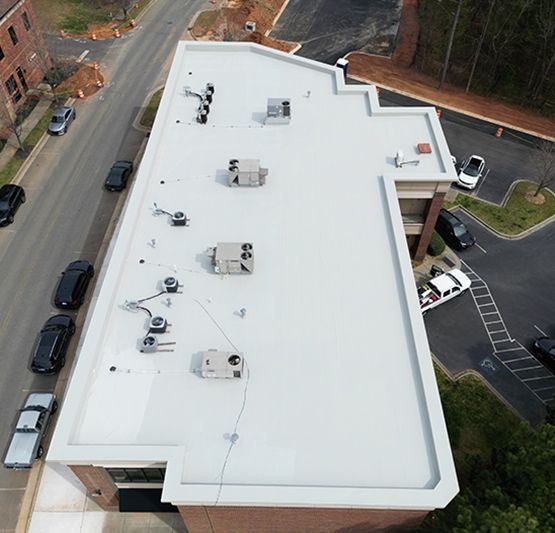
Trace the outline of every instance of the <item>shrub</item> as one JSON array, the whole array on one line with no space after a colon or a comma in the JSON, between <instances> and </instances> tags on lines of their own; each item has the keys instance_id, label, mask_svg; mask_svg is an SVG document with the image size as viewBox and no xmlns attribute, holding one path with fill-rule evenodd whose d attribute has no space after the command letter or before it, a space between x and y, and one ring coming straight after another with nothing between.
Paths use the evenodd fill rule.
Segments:
<instances>
[{"instance_id":1,"label":"shrub","mask_svg":"<svg viewBox=\"0 0 555 533\"><path fill-rule=\"evenodd\" d=\"M441 254L445 250L446 246L444 241L440 235L434 230L431 237L430 243L428 247L428 253L433 256L437 256Z\"/></svg>"}]
</instances>

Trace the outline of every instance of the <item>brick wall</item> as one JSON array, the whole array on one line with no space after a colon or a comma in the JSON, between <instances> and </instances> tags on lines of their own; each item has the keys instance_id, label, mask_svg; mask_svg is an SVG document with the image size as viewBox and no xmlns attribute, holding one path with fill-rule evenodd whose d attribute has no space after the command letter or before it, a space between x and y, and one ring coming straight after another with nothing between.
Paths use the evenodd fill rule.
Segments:
<instances>
[{"instance_id":1,"label":"brick wall","mask_svg":"<svg viewBox=\"0 0 555 533\"><path fill-rule=\"evenodd\" d=\"M0 22L0 47L4 56L0 61L0 98L4 112L8 112L13 118L15 110L26 100L26 91L22 80L17 72L18 67L29 89L35 88L43 80L45 72L52 66L36 17L31 0L20 0ZM22 96L15 104L6 86L6 82L11 76L15 79L17 89ZM14 46L8 30L11 26L15 32L18 42ZM26 29L23 16L26 12L31 29Z\"/></svg>"},{"instance_id":2,"label":"brick wall","mask_svg":"<svg viewBox=\"0 0 555 533\"><path fill-rule=\"evenodd\" d=\"M87 495L91 497L103 508L107 510L117 510L119 505L117 494L117 488L112 479L105 469L101 467L87 466L70 466L71 469L85 487L87 491Z\"/></svg>"},{"instance_id":3,"label":"brick wall","mask_svg":"<svg viewBox=\"0 0 555 533\"><path fill-rule=\"evenodd\" d=\"M191 506L179 506L179 510L189 533L344 533L395 532L410 531L417 527L428 513L424 511L347 509L301 508L237 507Z\"/></svg>"},{"instance_id":4,"label":"brick wall","mask_svg":"<svg viewBox=\"0 0 555 533\"><path fill-rule=\"evenodd\" d=\"M436 193L432 199L430 200L424 224L423 230L420 236L417 244L414 250L413 258L415 261L419 261L423 260L431 238L439 212L444 201L445 193Z\"/></svg>"}]
</instances>

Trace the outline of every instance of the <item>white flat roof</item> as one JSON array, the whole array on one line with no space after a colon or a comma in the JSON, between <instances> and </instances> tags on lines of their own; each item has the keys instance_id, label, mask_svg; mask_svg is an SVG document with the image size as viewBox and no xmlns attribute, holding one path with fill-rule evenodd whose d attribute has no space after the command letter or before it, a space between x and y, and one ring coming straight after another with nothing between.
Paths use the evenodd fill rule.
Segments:
<instances>
[{"instance_id":1,"label":"white flat roof","mask_svg":"<svg viewBox=\"0 0 555 533\"><path fill-rule=\"evenodd\" d=\"M180 42L152 133L102 273L47 459L66 463L123 466L168 463L162 499L179 504L302 506L430 509L445 506L459 490L414 283L395 188L395 180L452 181L456 179L445 140L433 108L380 108L373 86L345 86L339 69L249 43ZM180 294L162 295L142 303L155 315L165 316L172 327L158 341L172 343L153 355L138 352L138 340L147 333L147 313L126 311L124 302L156 295L162 278L174 275L183 286ZM215 275L206 250L218 242L253 242L255 263L253 275ZM202 379L196 372L201 352L210 348L243 352L248 376L234 380ZM256 188L228 187L226 173L230 158L258 159L269 171L266 185ZM289 125L263 125L268 97L289 98L293 116ZM198 99L185 95L184 86L200 93L208 81L216 85L207 126L195 122ZM154 204L168 211L184 210L191 221L188 227L171 227L168 216L154 216ZM396 168L394 158L398 149L421 164ZM416 144L430 143L432 154L417 155ZM240 437L232 447L229 436L235 432Z\"/></svg>"}]
</instances>

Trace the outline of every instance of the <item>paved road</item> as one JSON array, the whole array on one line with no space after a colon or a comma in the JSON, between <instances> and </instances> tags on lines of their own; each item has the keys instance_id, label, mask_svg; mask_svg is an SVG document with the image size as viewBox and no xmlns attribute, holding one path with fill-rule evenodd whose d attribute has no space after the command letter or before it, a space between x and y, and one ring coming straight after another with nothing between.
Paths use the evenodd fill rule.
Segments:
<instances>
[{"instance_id":1,"label":"paved road","mask_svg":"<svg viewBox=\"0 0 555 533\"><path fill-rule=\"evenodd\" d=\"M55 311L51 304L53 290L60 273L69 261L80 258L94 261L117 200L117 195L102 190L102 180L114 159L120 158L133 159L144 136L132 129L132 122L149 91L160 83L160 75L164 74L177 42L184 32L192 16L203 4L203 0L158 0L141 21L142 30L129 34L128 38L112 42L102 59L109 84L91 99L77 103L78 118L64 138L50 138L22 182L27 192L27 202L20 210L13 225L0 231L0 269L2 276L0 287L0 343L3 347L0 362L0 449L4 452L7 446L16 414L29 390L52 391L56 382L56 377L34 376L28 369L31 348L36 334L45 320ZM28 474L0 469L0 529L5 532L14 530ZM72 363L73 355L70 348L68 364Z\"/></svg>"},{"instance_id":2,"label":"paved road","mask_svg":"<svg viewBox=\"0 0 555 533\"><path fill-rule=\"evenodd\" d=\"M353 50L361 50L374 54L389 55L392 51L398 29L402 4L401 0L310 0L291 0L284 11L271 34L273 38L302 43L302 47L297 54L302 56L333 64L340 57Z\"/></svg>"},{"instance_id":3,"label":"paved road","mask_svg":"<svg viewBox=\"0 0 555 533\"><path fill-rule=\"evenodd\" d=\"M87 51L86 60L94 61L101 61L110 48L114 45L118 46L118 40L114 39L101 40L93 41L89 39L84 39L62 38L59 34L49 33L44 33L45 42L51 56L75 59L79 58L83 52ZM134 38L133 32L129 34L124 34L124 38Z\"/></svg>"}]
</instances>

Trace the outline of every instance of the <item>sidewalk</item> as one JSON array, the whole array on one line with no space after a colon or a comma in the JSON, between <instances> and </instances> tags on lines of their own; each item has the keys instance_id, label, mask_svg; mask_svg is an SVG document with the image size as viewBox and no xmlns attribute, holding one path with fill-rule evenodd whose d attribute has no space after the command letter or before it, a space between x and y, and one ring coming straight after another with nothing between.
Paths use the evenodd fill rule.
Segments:
<instances>
[{"instance_id":1,"label":"sidewalk","mask_svg":"<svg viewBox=\"0 0 555 533\"><path fill-rule=\"evenodd\" d=\"M22 132L21 136L22 142L41 119L51 104L51 100L45 97L43 97L38 103L29 116L24 121L22 125ZM3 149L0 153L0 168L3 168L11 159L15 154L19 146L16 136L12 133L8 139Z\"/></svg>"},{"instance_id":2,"label":"sidewalk","mask_svg":"<svg viewBox=\"0 0 555 533\"><path fill-rule=\"evenodd\" d=\"M446 247L445 251L437 257L426 255L422 263L413 269L416 285L420 285L431 278L430 274L430 270L433 265L441 267L445 272L462 266L459 258L453 251Z\"/></svg>"},{"instance_id":3,"label":"sidewalk","mask_svg":"<svg viewBox=\"0 0 555 533\"><path fill-rule=\"evenodd\" d=\"M186 533L186 529L179 513L131 513L105 512L90 498L86 496L85 490L78 479L68 467L55 463L45 463L27 533L58 533L62 531L66 533L166 533L175 532Z\"/></svg>"}]
</instances>

